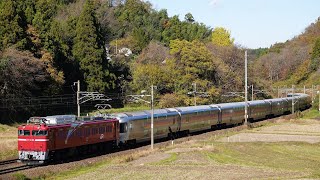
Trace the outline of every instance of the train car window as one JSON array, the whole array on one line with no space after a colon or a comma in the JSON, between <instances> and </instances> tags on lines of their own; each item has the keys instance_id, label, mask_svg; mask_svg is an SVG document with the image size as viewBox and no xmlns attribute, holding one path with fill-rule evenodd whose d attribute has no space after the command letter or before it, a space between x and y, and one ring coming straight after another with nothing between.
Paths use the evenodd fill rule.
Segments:
<instances>
[{"instance_id":1,"label":"train car window","mask_svg":"<svg viewBox=\"0 0 320 180\"><path fill-rule=\"evenodd\" d=\"M175 124L175 118L173 118L173 124Z\"/></svg>"},{"instance_id":2,"label":"train car window","mask_svg":"<svg viewBox=\"0 0 320 180\"><path fill-rule=\"evenodd\" d=\"M48 135L48 131L40 130L33 130L32 133L33 136L47 136Z\"/></svg>"},{"instance_id":3,"label":"train car window","mask_svg":"<svg viewBox=\"0 0 320 180\"><path fill-rule=\"evenodd\" d=\"M127 131L127 123L120 123L120 133L126 133Z\"/></svg>"},{"instance_id":4,"label":"train car window","mask_svg":"<svg viewBox=\"0 0 320 180\"><path fill-rule=\"evenodd\" d=\"M24 130L24 136L29 136L30 135L30 131L28 130Z\"/></svg>"}]
</instances>

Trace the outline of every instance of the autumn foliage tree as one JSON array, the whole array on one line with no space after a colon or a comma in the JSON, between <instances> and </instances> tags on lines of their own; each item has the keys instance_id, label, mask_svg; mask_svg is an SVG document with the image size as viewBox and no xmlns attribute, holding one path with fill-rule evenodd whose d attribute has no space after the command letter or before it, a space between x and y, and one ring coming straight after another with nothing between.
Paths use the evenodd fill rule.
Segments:
<instances>
[{"instance_id":1,"label":"autumn foliage tree","mask_svg":"<svg viewBox=\"0 0 320 180\"><path fill-rule=\"evenodd\" d=\"M218 46L231 46L233 44L234 40L231 36L230 32L225 29L226 28L220 27L216 27L212 33L212 43Z\"/></svg>"},{"instance_id":2,"label":"autumn foliage tree","mask_svg":"<svg viewBox=\"0 0 320 180\"><path fill-rule=\"evenodd\" d=\"M44 94L44 92L50 92L50 89L48 89L48 85L53 82L49 79L50 75L46 70L46 66L45 62L41 61L33 56L33 54L27 51L22 52L17 50L13 48L7 48L0 56L0 85L5 86L6 91L0 94L0 98L2 94L8 98L21 98L27 96L37 95L39 96Z\"/></svg>"},{"instance_id":3,"label":"autumn foliage tree","mask_svg":"<svg viewBox=\"0 0 320 180\"><path fill-rule=\"evenodd\" d=\"M314 44L311 56L311 62L310 66L311 70L315 71L316 70L318 69L320 61L320 38L316 39L316 40Z\"/></svg>"}]
</instances>

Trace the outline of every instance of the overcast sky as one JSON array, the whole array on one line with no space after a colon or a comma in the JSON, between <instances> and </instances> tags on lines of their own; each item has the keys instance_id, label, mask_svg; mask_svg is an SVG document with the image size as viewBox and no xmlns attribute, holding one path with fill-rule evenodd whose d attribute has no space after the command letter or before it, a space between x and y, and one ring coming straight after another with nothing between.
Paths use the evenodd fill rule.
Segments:
<instances>
[{"instance_id":1,"label":"overcast sky","mask_svg":"<svg viewBox=\"0 0 320 180\"><path fill-rule=\"evenodd\" d=\"M201 22L213 28L219 26L224 27L231 31L231 35L235 38L235 43L250 48L268 47L277 42L283 42L294 37L295 36L301 34L308 25L316 21L320 15L320 0L149 0L157 10L163 9L167 9L169 16L179 15L180 19L184 19L184 15L190 12L194 17L196 21Z\"/></svg>"}]
</instances>

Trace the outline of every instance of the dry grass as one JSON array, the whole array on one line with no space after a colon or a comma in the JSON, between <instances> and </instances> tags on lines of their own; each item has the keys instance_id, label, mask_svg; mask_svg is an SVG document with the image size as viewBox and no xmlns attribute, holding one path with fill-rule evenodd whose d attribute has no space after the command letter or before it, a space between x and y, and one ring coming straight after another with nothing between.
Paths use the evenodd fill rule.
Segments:
<instances>
[{"instance_id":1,"label":"dry grass","mask_svg":"<svg viewBox=\"0 0 320 180\"><path fill-rule=\"evenodd\" d=\"M0 140L1 138L0 145L0 160L3 160L12 158L17 157L17 128L15 127L0 124Z\"/></svg>"}]
</instances>

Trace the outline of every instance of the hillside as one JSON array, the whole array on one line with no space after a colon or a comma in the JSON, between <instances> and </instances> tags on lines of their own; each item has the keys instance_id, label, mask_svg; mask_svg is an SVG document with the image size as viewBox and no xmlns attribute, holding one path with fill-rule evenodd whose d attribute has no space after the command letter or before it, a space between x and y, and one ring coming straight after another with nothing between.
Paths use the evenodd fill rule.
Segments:
<instances>
[{"instance_id":1,"label":"hillside","mask_svg":"<svg viewBox=\"0 0 320 180\"><path fill-rule=\"evenodd\" d=\"M320 83L320 73L319 69L320 55L320 19L306 28L304 32L290 40L284 43L277 43L267 49L264 49L262 54L254 64L255 68L255 75L262 79L264 79L270 84L274 86L285 86L289 87L292 85L297 85L301 86L305 85L311 87L312 85L316 85Z\"/></svg>"},{"instance_id":2,"label":"hillside","mask_svg":"<svg viewBox=\"0 0 320 180\"><path fill-rule=\"evenodd\" d=\"M122 102L125 95L138 93L144 89L149 89L152 84L158 86L156 97L160 107L169 107L181 105L193 105L193 97L187 94L193 91L193 84L197 84L197 92L202 92L203 96L197 96L197 104L242 100L239 98L221 96L231 91L243 91L243 50L233 44L230 32L222 27L210 27L196 21L191 13L187 13L182 21L178 16L169 17L166 9L155 10L150 3L139 0L128 0L124 1L116 0L45 0L33 1L9 0L0 2L0 85L1 89L0 100L1 120L13 120L25 118L31 115L43 115L69 113L74 113L75 109L74 88L72 84L80 79L82 91L96 91L117 98L122 97L118 102ZM252 82L258 88L262 85L254 80ZM57 104L55 97L61 99Z\"/></svg>"}]
</instances>

